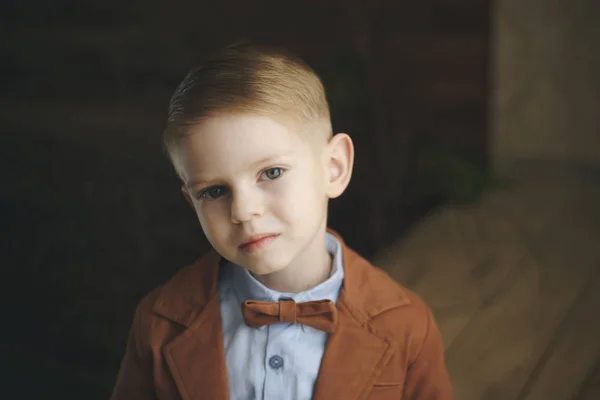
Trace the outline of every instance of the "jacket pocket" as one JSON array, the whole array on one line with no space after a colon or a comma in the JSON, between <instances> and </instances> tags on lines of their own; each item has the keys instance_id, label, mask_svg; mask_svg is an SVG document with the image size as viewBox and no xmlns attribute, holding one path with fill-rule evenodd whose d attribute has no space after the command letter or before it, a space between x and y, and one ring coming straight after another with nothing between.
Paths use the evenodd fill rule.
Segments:
<instances>
[{"instance_id":1,"label":"jacket pocket","mask_svg":"<svg viewBox=\"0 0 600 400\"><path fill-rule=\"evenodd\" d=\"M378 383L374 384L368 397L366 398L369 400L401 400L403 393L403 383L398 383L391 382L389 383Z\"/></svg>"}]
</instances>

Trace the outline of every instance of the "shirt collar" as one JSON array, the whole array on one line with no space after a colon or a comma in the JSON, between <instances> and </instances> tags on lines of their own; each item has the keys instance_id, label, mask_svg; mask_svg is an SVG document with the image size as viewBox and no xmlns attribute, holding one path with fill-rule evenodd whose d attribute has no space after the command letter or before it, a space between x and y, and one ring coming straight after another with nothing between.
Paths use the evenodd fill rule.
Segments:
<instances>
[{"instance_id":1,"label":"shirt collar","mask_svg":"<svg viewBox=\"0 0 600 400\"><path fill-rule=\"evenodd\" d=\"M293 299L296 303L317 300L328 299L336 303L341 288L344 276L344 271L342 259L342 246L338 239L327 231L326 234L326 247L328 251L332 256L332 272L328 279L314 287L305 291L298 293L285 293L270 289L264 285L251 275L249 271L244 268L232 263L228 264L234 289L241 302L250 299L264 301L278 301L284 298Z\"/></svg>"}]
</instances>

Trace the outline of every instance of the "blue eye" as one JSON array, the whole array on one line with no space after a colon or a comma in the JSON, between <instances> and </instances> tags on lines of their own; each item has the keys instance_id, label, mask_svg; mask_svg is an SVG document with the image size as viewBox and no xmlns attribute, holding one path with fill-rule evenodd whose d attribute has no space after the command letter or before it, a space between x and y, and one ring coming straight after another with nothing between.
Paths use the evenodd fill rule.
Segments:
<instances>
[{"instance_id":1,"label":"blue eye","mask_svg":"<svg viewBox=\"0 0 600 400\"><path fill-rule=\"evenodd\" d=\"M283 169L281 168L276 167L274 168L270 168L263 172L262 176L263 175L269 180L274 180L280 177L283 173Z\"/></svg>"},{"instance_id":2,"label":"blue eye","mask_svg":"<svg viewBox=\"0 0 600 400\"><path fill-rule=\"evenodd\" d=\"M214 186L205 189L200 192L197 197L201 199L213 200L218 198L224 195L226 189L222 186Z\"/></svg>"}]
</instances>

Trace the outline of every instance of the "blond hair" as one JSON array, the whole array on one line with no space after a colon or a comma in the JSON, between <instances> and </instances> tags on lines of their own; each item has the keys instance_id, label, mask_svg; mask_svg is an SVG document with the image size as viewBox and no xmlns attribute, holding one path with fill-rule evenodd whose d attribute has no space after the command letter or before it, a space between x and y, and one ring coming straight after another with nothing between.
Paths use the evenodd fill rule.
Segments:
<instances>
[{"instance_id":1,"label":"blond hair","mask_svg":"<svg viewBox=\"0 0 600 400\"><path fill-rule=\"evenodd\" d=\"M170 154L174 146L180 138L186 135L189 126L195 124L209 116L221 113L253 113L290 121L301 127L311 126L313 122L326 122L329 135L331 131L330 113L323 84L314 70L304 61L288 52L278 48L239 42L229 46L197 68L192 69L178 86L170 101L167 129L164 131L163 138L166 151Z\"/></svg>"}]
</instances>

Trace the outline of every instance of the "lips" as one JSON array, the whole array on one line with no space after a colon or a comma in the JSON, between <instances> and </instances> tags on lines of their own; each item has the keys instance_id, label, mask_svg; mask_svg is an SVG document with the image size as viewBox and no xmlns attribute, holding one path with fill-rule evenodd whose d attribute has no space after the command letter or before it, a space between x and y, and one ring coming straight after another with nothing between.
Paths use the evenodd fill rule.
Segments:
<instances>
[{"instance_id":1,"label":"lips","mask_svg":"<svg viewBox=\"0 0 600 400\"><path fill-rule=\"evenodd\" d=\"M279 236L279 234L268 233L268 234L254 235L246 239L243 244L239 246L240 249L247 252L253 252L261 249L271 242Z\"/></svg>"}]
</instances>

